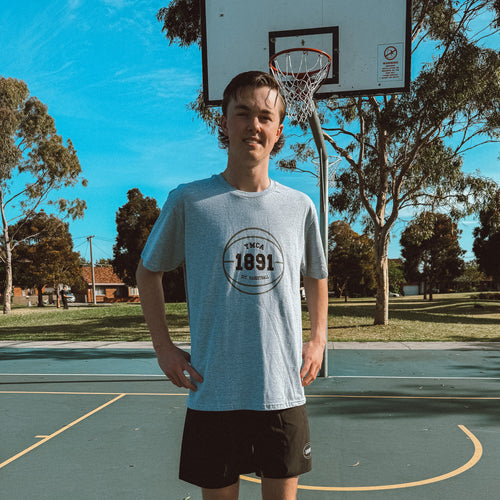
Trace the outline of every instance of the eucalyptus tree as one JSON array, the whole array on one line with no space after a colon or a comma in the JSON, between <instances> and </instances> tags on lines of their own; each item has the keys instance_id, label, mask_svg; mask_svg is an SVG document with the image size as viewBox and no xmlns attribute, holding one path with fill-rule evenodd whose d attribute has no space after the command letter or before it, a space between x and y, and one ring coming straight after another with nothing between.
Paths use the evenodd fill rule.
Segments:
<instances>
[{"instance_id":1,"label":"eucalyptus tree","mask_svg":"<svg viewBox=\"0 0 500 500\"><path fill-rule=\"evenodd\" d=\"M48 114L47 107L35 97L30 95L27 85L22 81L11 78L0 77L0 213L1 225L0 248L0 261L4 264L5 276L3 291L3 313L9 313L11 309L12 279L12 250L19 242L16 230L11 232L10 227L15 226L20 233L22 225L16 224L20 219L28 220L45 205L65 217L76 218L82 217L86 206L85 202L77 198L70 200L55 196L58 190L75 186L79 184L86 186L86 180L81 177L82 170L74 146L69 138L64 144L62 137L57 134L54 119ZM25 234L22 239L29 237Z\"/></svg>"}]
</instances>

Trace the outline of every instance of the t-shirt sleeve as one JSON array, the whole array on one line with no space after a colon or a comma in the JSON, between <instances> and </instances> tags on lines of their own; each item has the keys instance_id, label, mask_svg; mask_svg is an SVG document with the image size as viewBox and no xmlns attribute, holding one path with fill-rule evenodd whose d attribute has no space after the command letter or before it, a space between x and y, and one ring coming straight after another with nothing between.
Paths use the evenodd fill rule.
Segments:
<instances>
[{"instance_id":1,"label":"t-shirt sleeve","mask_svg":"<svg viewBox=\"0 0 500 500\"><path fill-rule=\"evenodd\" d=\"M301 268L301 274L304 276L319 279L325 279L328 275L328 270L324 253L318 221L316 211L313 205L311 203L308 216L306 219L305 238L304 253Z\"/></svg>"},{"instance_id":2,"label":"t-shirt sleeve","mask_svg":"<svg viewBox=\"0 0 500 500\"><path fill-rule=\"evenodd\" d=\"M182 199L177 189L170 193L154 226L151 232L141 255L145 267L151 271L162 271L167 272L176 268L184 262L185 256L185 246L184 213Z\"/></svg>"}]
</instances>

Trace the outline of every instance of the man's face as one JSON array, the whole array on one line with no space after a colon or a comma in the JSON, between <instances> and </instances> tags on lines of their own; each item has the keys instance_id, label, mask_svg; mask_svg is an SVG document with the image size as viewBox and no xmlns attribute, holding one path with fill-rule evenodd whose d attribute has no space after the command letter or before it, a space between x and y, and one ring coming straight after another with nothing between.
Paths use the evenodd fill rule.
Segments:
<instances>
[{"instance_id":1,"label":"man's face","mask_svg":"<svg viewBox=\"0 0 500 500\"><path fill-rule=\"evenodd\" d=\"M253 88L249 87L240 90L236 97L230 100L227 109L227 116L223 116L221 120L221 126L224 133L229 139L229 151L229 157L243 163L256 165L264 161L268 162L271 151L282 133L283 126L280 122L281 101L276 91L266 87Z\"/></svg>"}]
</instances>

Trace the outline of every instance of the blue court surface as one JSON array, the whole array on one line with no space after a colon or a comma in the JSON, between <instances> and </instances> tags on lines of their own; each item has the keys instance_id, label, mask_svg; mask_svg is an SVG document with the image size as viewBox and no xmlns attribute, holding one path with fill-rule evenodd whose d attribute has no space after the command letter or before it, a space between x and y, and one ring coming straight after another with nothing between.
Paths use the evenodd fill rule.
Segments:
<instances>
[{"instance_id":1,"label":"blue court surface","mask_svg":"<svg viewBox=\"0 0 500 500\"><path fill-rule=\"evenodd\" d=\"M300 479L299 499L456 500L466 499L487 500L498 498L500 461L500 344L337 344L329 352L329 377L317 380L307 390L307 403L312 435L313 471ZM11 500L51 499L166 500L202 499L198 489L177 479L180 442L185 412L186 391L175 388L160 372L152 349L146 344L57 344L1 343L0 351L0 497ZM255 477L242 477L240 498L246 500L260 499L260 487Z\"/></svg>"}]
</instances>

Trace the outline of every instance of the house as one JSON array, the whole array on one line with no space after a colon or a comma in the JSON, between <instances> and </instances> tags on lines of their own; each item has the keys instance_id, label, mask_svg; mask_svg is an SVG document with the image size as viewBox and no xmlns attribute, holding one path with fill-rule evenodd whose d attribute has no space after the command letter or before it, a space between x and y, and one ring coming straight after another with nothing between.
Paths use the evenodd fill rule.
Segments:
<instances>
[{"instance_id":1,"label":"house","mask_svg":"<svg viewBox=\"0 0 500 500\"><path fill-rule=\"evenodd\" d=\"M23 288L14 285L13 289L12 300L12 304L21 305L25 306L28 305L36 305L38 300L37 291L33 289Z\"/></svg>"},{"instance_id":2,"label":"house","mask_svg":"<svg viewBox=\"0 0 500 500\"><path fill-rule=\"evenodd\" d=\"M126 285L114 272L111 266L104 266L102 267L94 267L95 290L96 296L96 302L139 302L139 293L137 288ZM92 274L90 266L82 266L82 276L87 286L83 302L93 303L92 290Z\"/></svg>"}]
</instances>

